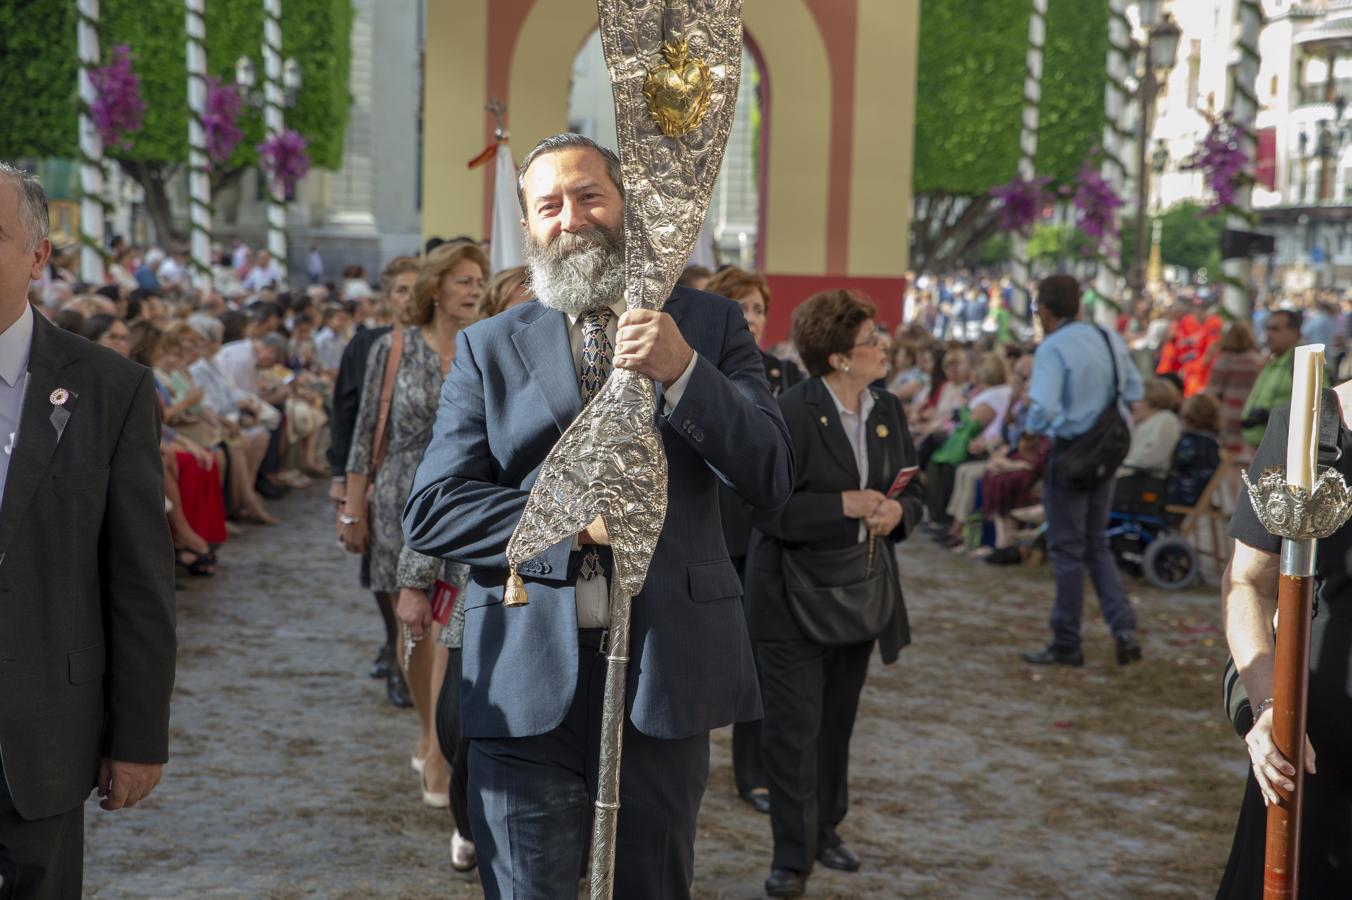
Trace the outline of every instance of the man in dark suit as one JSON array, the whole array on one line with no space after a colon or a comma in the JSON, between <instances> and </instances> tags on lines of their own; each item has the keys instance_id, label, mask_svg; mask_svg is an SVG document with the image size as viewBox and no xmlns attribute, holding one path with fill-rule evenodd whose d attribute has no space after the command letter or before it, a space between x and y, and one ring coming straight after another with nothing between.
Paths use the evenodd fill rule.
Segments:
<instances>
[{"instance_id":1,"label":"man in dark suit","mask_svg":"<svg viewBox=\"0 0 1352 900\"><path fill-rule=\"evenodd\" d=\"M156 786L167 757L169 707L175 656L172 546L166 522L159 443L160 415L151 372L102 347L56 328L32 311L25 298L29 280L40 276L50 254L46 195L34 177L0 162L0 478L0 880L0 896L19 898L78 898L82 890L83 802L96 785L108 811L133 806Z\"/></svg>"},{"instance_id":2,"label":"man in dark suit","mask_svg":"<svg viewBox=\"0 0 1352 900\"><path fill-rule=\"evenodd\" d=\"M761 749L761 721L735 722L732 735L732 752L735 787L740 798L758 812L770 813L770 801ZM768 281L760 273L729 266L721 269L707 284L708 291L736 302L741 309L753 338L758 346L762 343L771 297ZM723 529L730 557L745 585L745 567L752 528L750 512L732 490L720 485L720 507ZM803 380L803 373L792 360L780 358L761 350L766 376L772 395L776 397Z\"/></svg>"},{"instance_id":3,"label":"man in dark suit","mask_svg":"<svg viewBox=\"0 0 1352 900\"><path fill-rule=\"evenodd\" d=\"M519 181L532 283L538 298L470 327L459 334L453 368L443 388L437 422L405 511L405 535L413 550L469 563L462 675L463 731L470 739L470 812L484 887L489 897L574 897L586 853L595 788L608 607L608 538L601 520L518 568L529 589L529 606L504 609L505 549L545 456L584 406L579 383L603 379L612 364L651 376L659 385L657 420L669 465L669 508L644 589L634 600L617 846L616 897L687 898L692 881L696 816L707 778L709 729L760 715L757 681L740 602L741 586L719 528L718 483L724 480L755 508L775 509L789 496L793 465L783 420L767 387L762 361L735 303L678 287L662 311L624 310L622 203L618 158L577 134L542 141L523 161Z\"/></svg>"}]
</instances>

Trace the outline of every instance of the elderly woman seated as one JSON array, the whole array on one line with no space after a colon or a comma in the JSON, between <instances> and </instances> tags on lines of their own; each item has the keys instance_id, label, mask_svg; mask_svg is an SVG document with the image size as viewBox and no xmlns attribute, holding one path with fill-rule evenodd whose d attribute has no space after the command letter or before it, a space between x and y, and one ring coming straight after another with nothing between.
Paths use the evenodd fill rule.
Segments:
<instances>
[{"instance_id":1,"label":"elderly woman seated","mask_svg":"<svg viewBox=\"0 0 1352 900\"><path fill-rule=\"evenodd\" d=\"M1181 394L1171 382L1163 379L1151 379L1145 383L1143 398L1132 404L1133 427L1130 448L1118 472L1119 477L1142 474L1148 474L1163 478L1168 475L1175 449L1182 435L1182 423L1177 413L1181 404Z\"/></svg>"}]
</instances>

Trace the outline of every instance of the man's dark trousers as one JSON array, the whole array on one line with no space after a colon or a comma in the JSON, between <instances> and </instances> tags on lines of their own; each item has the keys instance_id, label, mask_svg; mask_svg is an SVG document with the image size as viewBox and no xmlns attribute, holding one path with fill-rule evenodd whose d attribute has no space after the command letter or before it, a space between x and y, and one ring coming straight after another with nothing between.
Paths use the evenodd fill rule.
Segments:
<instances>
[{"instance_id":1,"label":"man's dark trousers","mask_svg":"<svg viewBox=\"0 0 1352 900\"><path fill-rule=\"evenodd\" d=\"M1047 553L1053 570L1056 592L1051 618L1054 646L1059 649L1076 650L1081 646L1081 623L1084 598L1084 576L1087 572L1094 586L1104 617L1115 637L1135 630L1135 616L1125 593L1106 533L1114 484L1111 478L1091 491L1076 491L1054 484L1050 478L1044 482L1043 493L1047 519ZM1047 471L1055 471L1050 463Z\"/></svg>"},{"instance_id":2,"label":"man's dark trousers","mask_svg":"<svg viewBox=\"0 0 1352 900\"><path fill-rule=\"evenodd\" d=\"M4 771L0 767L0 900L75 900L81 896L83 852L83 805L57 815L35 820L24 820L16 810L9 793Z\"/></svg>"},{"instance_id":3,"label":"man's dark trousers","mask_svg":"<svg viewBox=\"0 0 1352 900\"><path fill-rule=\"evenodd\" d=\"M733 723L732 731L732 756L735 785L739 795L744 796L754 790L764 790L767 786L761 743L761 719ZM731 557L740 581L745 585L745 573L746 555ZM744 594L742 603L744 607L746 602Z\"/></svg>"},{"instance_id":4,"label":"man's dark trousers","mask_svg":"<svg viewBox=\"0 0 1352 900\"><path fill-rule=\"evenodd\" d=\"M525 738L470 739L469 810L485 896L505 900L573 900L586 865L596 792L599 735L606 665L598 630L579 632L578 688L562 724L546 734ZM692 884L696 820L708 773L709 741L707 732L679 740L656 739L642 734L626 721L622 747L621 805L617 830L615 897L651 900L686 900Z\"/></svg>"}]
</instances>

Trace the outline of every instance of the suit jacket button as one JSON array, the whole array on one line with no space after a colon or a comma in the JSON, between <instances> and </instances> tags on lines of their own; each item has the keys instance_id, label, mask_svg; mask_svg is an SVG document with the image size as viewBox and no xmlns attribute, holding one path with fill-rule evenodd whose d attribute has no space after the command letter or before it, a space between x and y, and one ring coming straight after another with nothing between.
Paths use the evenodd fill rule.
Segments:
<instances>
[{"instance_id":1,"label":"suit jacket button","mask_svg":"<svg viewBox=\"0 0 1352 900\"><path fill-rule=\"evenodd\" d=\"M691 432L692 438L697 442L702 442L704 435L702 428L696 427Z\"/></svg>"}]
</instances>

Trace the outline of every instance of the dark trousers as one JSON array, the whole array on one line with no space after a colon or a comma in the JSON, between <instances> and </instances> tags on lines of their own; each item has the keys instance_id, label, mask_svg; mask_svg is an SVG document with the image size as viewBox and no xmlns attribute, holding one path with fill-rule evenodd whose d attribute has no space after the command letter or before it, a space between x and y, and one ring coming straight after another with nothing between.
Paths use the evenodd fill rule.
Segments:
<instances>
[{"instance_id":1,"label":"dark trousers","mask_svg":"<svg viewBox=\"0 0 1352 900\"><path fill-rule=\"evenodd\" d=\"M488 900L546 900L553 897L574 900L586 864L596 791L599 736L606 662L592 635L580 651L575 698L562 723L550 732L532 737L470 740L469 807L483 889ZM621 799L617 830L615 897L649 900L688 899L693 879L696 819L708 775L709 743L707 732L686 739L664 740L643 735L626 720L623 736Z\"/></svg>"},{"instance_id":2,"label":"dark trousers","mask_svg":"<svg viewBox=\"0 0 1352 900\"><path fill-rule=\"evenodd\" d=\"M774 845L772 867L809 873L819 850L842 843L836 831L848 810L848 755L858 704L874 642L832 648L805 641L761 641L755 644L766 713L762 725L762 744L771 804L771 820Z\"/></svg>"},{"instance_id":3,"label":"dark trousers","mask_svg":"<svg viewBox=\"0 0 1352 900\"><path fill-rule=\"evenodd\" d=\"M1113 478L1091 491L1074 491L1056 485L1049 479L1044 482L1043 495L1047 518L1047 553L1055 579L1055 598L1050 621L1054 647L1077 650L1081 643L1081 623L1084 600L1084 576L1086 572L1093 583L1103 615L1114 635L1135 630L1134 613L1126 596L1106 534L1114 483Z\"/></svg>"},{"instance_id":4,"label":"dark trousers","mask_svg":"<svg viewBox=\"0 0 1352 900\"><path fill-rule=\"evenodd\" d=\"M84 805L62 814L38 820L24 820L14 807L3 769L0 767L0 900L78 900L82 893Z\"/></svg>"},{"instance_id":5,"label":"dark trousers","mask_svg":"<svg viewBox=\"0 0 1352 900\"><path fill-rule=\"evenodd\" d=\"M435 717L438 740L442 754L450 762L451 774L449 791L451 812L456 828L464 839L474 841L468 811L468 766L469 740L463 737L461 730L459 697L461 676L462 648L449 648L447 672L438 696Z\"/></svg>"},{"instance_id":6,"label":"dark trousers","mask_svg":"<svg viewBox=\"0 0 1352 900\"><path fill-rule=\"evenodd\" d=\"M732 757L735 785L739 795L745 795L754 789L764 789L767 785L762 756L761 741L761 719L734 723L732 731ZM737 556L732 559L740 580L745 584L745 556ZM743 603L745 613L745 593Z\"/></svg>"}]
</instances>

